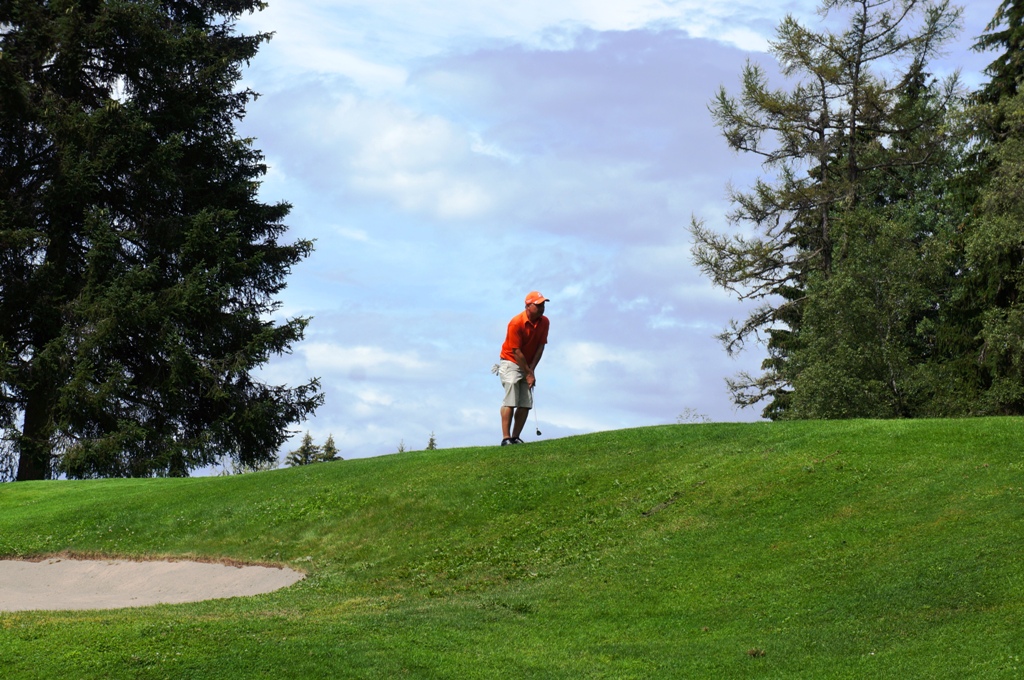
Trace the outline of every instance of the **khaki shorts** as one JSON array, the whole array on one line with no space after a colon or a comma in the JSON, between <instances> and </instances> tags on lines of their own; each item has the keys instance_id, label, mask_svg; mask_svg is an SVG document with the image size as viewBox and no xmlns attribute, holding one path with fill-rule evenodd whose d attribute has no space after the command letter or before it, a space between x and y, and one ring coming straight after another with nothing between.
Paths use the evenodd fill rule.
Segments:
<instances>
[{"instance_id":1,"label":"khaki shorts","mask_svg":"<svg viewBox=\"0 0 1024 680\"><path fill-rule=\"evenodd\" d=\"M532 393L519 366L514 362L502 359L499 365L498 375L505 390L505 395L502 405L505 407L529 409L533 407Z\"/></svg>"}]
</instances>

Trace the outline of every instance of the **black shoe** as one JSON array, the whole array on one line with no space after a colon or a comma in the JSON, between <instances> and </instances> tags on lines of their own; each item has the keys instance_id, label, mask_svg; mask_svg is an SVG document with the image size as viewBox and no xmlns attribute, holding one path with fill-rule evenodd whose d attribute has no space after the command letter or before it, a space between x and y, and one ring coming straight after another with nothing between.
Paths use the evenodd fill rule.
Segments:
<instances>
[{"instance_id":1,"label":"black shoe","mask_svg":"<svg viewBox=\"0 0 1024 680\"><path fill-rule=\"evenodd\" d=\"M507 445L514 444L515 440L511 438L504 438L501 442L501 446L505 446Z\"/></svg>"},{"instance_id":2,"label":"black shoe","mask_svg":"<svg viewBox=\"0 0 1024 680\"><path fill-rule=\"evenodd\" d=\"M510 441L511 444L522 444L526 443L524 441L517 437L516 438L512 438Z\"/></svg>"}]
</instances>

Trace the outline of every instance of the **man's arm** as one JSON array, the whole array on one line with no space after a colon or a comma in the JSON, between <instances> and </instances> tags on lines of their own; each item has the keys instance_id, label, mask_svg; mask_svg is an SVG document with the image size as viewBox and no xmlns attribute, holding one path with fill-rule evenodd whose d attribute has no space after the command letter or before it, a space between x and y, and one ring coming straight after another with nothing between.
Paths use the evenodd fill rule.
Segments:
<instances>
[{"instance_id":1,"label":"man's arm","mask_svg":"<svg viewBox=\"0 0 1024 680\"><path fill-rule=\"evenodd\" d=\"M540 362L542 356L544 352L545 345L541 344L538 348L531 368L531 372L535 371L536 367Z\"/></svg>"},{"instance_id":2,"label":"man's arm","mask_svg":"<svg viewBox=\"0 0 1024 680\"><path fill-rule=\"evenodd\" d=\"M528 386L532 388L536 383L536 379L534 373L534 368L539 360L543 347L539 350L533 366L530 366L526 360L525 356L519 348L515 348L513 352L515 359L515 363L517 364L524 375Z\"/></svg>"}]
</instances>

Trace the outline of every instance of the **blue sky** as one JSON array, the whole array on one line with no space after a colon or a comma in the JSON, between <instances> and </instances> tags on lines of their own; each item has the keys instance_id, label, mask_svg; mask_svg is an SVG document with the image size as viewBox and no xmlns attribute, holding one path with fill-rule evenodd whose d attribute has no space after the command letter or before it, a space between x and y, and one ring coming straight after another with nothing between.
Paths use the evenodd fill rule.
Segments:
<instances>
[{"instance_id":1,"label":"blue sky","mask_svg":"<svg viewBox=\"0 0 1024 680\"><path fill-rule=\"evenodd\" d=\"M266 11L242 19L239 30L275 32L245 73L245 84L261 94L238 129L265 153L270 168L261 190L264 201L289 201L291 236L316 239L316 253L293 270L280 313L313 317L305 341L264 367L264 380L294 384L319 376L327 399L314 418L296 427L322 442L331 433L346 459L424 448L432 432L441 448L500 443L500 386L492 373L508 320L522 309L525 293L536 288L550 298L551 340L537 373L536 418L545 439L602 430L671 423L686 411L717 421L756 421L760 409L734 410L723 380L741 370L756 371L764 355L758 347L730 359L713 336L745 312L742 305L704 280L690 263L687 227L693 214L723 229L728 183L744 188L760 173L756 160L731 153L710 119L707 106L720 84L736 93L744 60L752 59L776 75L767 42L786 12L820 28L815 2L759 0L432 0L271 0ZM958 67L969 86L983 81L979 72L992 58L967 50L998 7L994 0L967 6L962 36L935 70L939 75ZM525 438L536 440L532 418Z\"/></svg>"}]
</instances>

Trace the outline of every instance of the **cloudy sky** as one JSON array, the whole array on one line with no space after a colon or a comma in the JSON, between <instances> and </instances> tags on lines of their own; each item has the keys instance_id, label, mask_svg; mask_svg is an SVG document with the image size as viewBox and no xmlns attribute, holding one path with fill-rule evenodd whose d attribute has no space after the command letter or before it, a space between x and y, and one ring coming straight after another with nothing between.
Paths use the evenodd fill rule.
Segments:
<instances>
[{"instance_id":1,"label":"cloudy sky","mask_svg":"<svg viewBox=\"0 0 1024 680\"><path fill-rule=\"evenodd\" d=\"M535 415L525 432L530 442L538 425L545 439L595 431L675 422L681 414L699 414L715 421L756 421L759 410L734 410L723 379L741 370L757 370L763 354L756 348L730 359L713 336L745 308L702 278L690 263L687 227L692 215L724 228L726 185L747 186L759 171L756 160L732 154L711 122L707 106L720 84L737 92L741 65L750 58L775 73L767 42L786 12L820 28L815 2L800 0L271 0L268 9L240 22L240 30L276 33L246 71L245 84L261 93L239 130L265 153L270 169L262 189L263 200L290 202L292 235L316 240L316 253L296 268L281 299L283 316L313 316L305 341L264 369L267 381L295 384L318 375L327 400L314 418L297 426L321 442L331 433L346 459L424 448L433 432L440 448L499 444L500 384L491 373L510 317L522 310L525 293L536 288L549 297L550 342L538 371ZM994 14L998 0L969 2L961 36L936 72L961 68L965 82L975 85L992 55L976 55L967 48Z\"/></svg>"}]
</instances>

